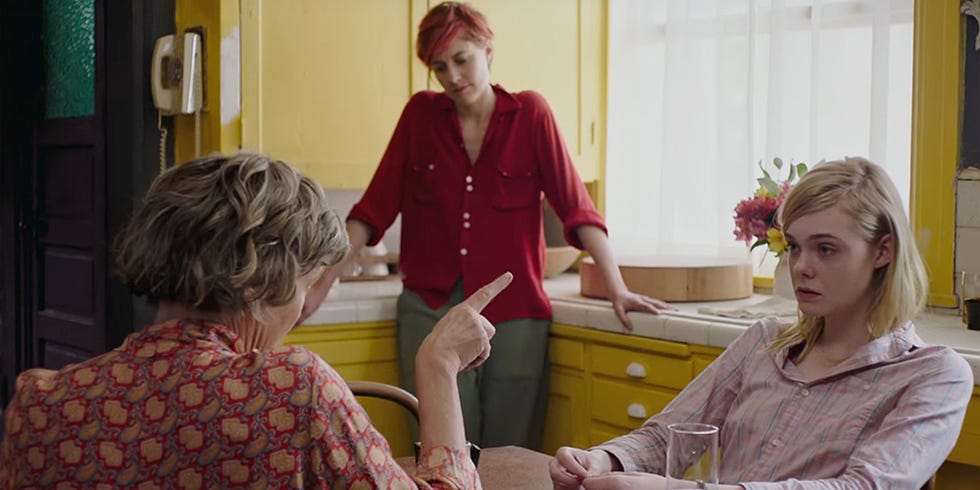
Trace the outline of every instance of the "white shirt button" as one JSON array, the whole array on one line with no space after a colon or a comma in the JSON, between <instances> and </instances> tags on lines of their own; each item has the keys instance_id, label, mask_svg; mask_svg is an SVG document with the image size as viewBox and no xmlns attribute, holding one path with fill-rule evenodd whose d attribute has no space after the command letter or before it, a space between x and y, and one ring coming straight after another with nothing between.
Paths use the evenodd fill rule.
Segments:
<instances>
[{"instance_id":1,"label":"white shirt button","mask_svg":"<svg viewBox=\"0 0 980 490\"><path fill-rule=\"evenodd\" d=\"M469 219L470 217L470 213L466 212L463 213L463 218L465 219Z\"/></svg>"},{"instance_id":2,"label":"white shirt button","mask_svg":"<svg viewBox=\"0 0 980 490\"><path fill-rule=\"evenodd\" d=\"M864 385L864 390L870 390L871 388L871 384L869 383Z\"/></svg>"},{"instance_id":3,"label":"white shirt button","mask_svg":"<svg viewBox=\"0 0 980 490\"><path fill-rule=\"evenodd\" d=\"M807 397L810 393L808 389L806 388L802 388L800 391L800 395L803 397Z\"/></svg>"},{"instance_id":4,"label":"white shirt button","mask_svg":"<svg viewBox=\"0 0 980 490\"><path fill-rule=\"evenodd\" d=\"M472 185L468 185L467 184L466 189L468 192L472 192L473 191L473 187Z\"/></svg>"},{"instance_id":5,"label":"white shirt button","mask_svg":"<svg viewBox=\"0 0 980 490\"><path fill-rule=\"evenodd\" d=\"M466 176L466 179L465 179L467 183L471 183L473 180L472 176Z\"/></svg>"},{"instance_id":6,"label":"white shirt button","mask_svg":"<svg viewBox=\"0 0 980 490\"><path fill-rule=\"evenodd\" d=\"M434 164L429 163L428 168L429 170L433 170L435 168Z\"/></svg>"},{"instance_id":7,"label":"white shirt button","mask_svg":"<svg viewBox=\"0 0 980 490\"><path fill-rule=\"evenodd\" d=\"M469 229L471 226L470 222L467 221L463 223L463 227L467 229Z\"/></svg>"},{"instance_id":8,"label":"white shirt button","mask_svg":"<svg viewBox=\"0 0 980 490\"><path fill-rule=\"evenodd\" d=\"M460 254L464 256L468 254L468 250L466 248L462 248L460 251Z\"/></svg>"},{"instance_id":9,"label":"white shirt button","mask_svg":"<svg viewBox=\"0 0 980 490\"><path fill-rule=\"evenodd\" d=\"M775 447L781 447L783 443L782 442L781 440L777 439L773 439L771 442L771 444Z\"/></svg>"}]
</instances>

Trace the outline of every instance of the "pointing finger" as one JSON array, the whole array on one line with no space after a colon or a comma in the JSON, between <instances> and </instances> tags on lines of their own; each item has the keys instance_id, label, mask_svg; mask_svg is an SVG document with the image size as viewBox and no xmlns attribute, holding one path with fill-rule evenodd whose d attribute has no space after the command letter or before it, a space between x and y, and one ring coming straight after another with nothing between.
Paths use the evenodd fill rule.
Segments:
<instances>
[{"instance_id":1,"label":"pointing finger","mask_svg":"<svg viewBox=\"0 0 980 490\"><path fill-rule=\"evenodd\" d=\"M488 284L487 284L468 297L463 303L467 304L478 312L480 312L504 289L509 285L513 278L513 273L506 272Z\"/></svg>"}]
</instances>

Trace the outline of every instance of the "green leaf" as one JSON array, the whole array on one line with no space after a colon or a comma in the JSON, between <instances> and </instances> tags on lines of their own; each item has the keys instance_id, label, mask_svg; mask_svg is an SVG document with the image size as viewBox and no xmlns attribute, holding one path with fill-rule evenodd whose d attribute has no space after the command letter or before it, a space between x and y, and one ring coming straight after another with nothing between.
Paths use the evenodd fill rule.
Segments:
<instances>
[{"instance_id":1,"label":"green leaf","mask_svg":"<svg viewBox=\"0 0 980 490\"><path fill-rule=\"evenodd\" d=\"M790 164L789 169L789 178L788 176L787 182L788 182L792 183L796 175L796 166Z\"/></svg>"},{"instance_id":2,"label":"green leaf","mask_svg":"<svg viewBox=\"0 0 980 490\"><path fill-rule=\"evenodd\" d=\"M761 160L759 163L759 167L765 177L762 177L770 183L774 183L774 182L771 176L762 164ZM763 182L759 181L761 185L766 186Z\"/></svg>"},{"instance_id":3,"label":"green leaf","mask_svg":"<svg viewBox=\"0 0 980 490\"><path fill-rule=\"evenodd\" d=\"M778 157L773 158L773 163L777 170L781 170L783 163L782 159Z\"/></svg>"},{"instance_id":4,"label":"green leaf","mask_svg":"<svg viewBox=\"0 0 980 490\"><path fill-rule=\"evenodd\" d=\"M779 185L770 179L760 178L756 180L759 182L760 186L764 188L770 195L774 196L778 196L780 190Z\"/></svg>"},{"instance_id":5,"label":"green leaf","mask_svg":"<svg viewBox=\"0 0 980 490\"><path fill-rule=\"evenodd\" d=\"M753 244L750 248L750 250L753 250L758 247L763 246L768 246L768 240L758 240L757 242Z\"/></svg>"},{"instance_id":6,"label":"green leaf","mask_svg":"<svg viewBox=\"0 0 980 490\"><path fill-rule=\"evenodd\" d=\"M808 170L806 164L804 163L798 163L796 167L798 176L802 178Z\"/></svg>"}]
</instances>

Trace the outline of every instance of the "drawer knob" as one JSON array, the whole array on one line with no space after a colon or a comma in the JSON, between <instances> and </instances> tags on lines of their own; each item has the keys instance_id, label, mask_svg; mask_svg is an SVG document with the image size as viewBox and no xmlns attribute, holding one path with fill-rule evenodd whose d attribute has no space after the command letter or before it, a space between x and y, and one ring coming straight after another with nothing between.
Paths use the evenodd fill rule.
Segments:
<instances>
[{"instance_id":1,"label":"drawer knob","mask_svg":"<svg viewBox=\"0 0 980 490\"><path fill-rule=\"evenodd\" d=\"M645 366L637 362L631 362L626 369L626 373L629 377L641 379L645 378L647 374Z\"/></svg>"},{"instance_id":2,"label":"drawer knob","mask_svg":"<svg viewBox=\"0 0 980 490\"><path fill-rule=\"evenodd\" d=\"M647 418L645 406L639 403L632 403L628 406L627 411L628 415L632 418L638 418L643 419Z\"/></svg>"}]
</instances>

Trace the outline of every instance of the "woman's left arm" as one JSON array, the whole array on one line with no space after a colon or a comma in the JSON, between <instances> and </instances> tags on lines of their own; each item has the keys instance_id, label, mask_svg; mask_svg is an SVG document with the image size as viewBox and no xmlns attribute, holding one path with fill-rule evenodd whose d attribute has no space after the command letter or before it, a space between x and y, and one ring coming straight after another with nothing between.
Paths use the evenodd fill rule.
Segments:
<instances>
[{"instance_id":1,"label":"woman's left arm","mask_svg":"<svg viewBox=\"0 0 980 490\"><path fill-rule=\"evenodd\" d=\"M544 193L556 214L564 225L564 237L570 245L586 250L594 259L605 281L617 316L626 329L632 330L633 326L627 315L627 311L643 311L655 314L664 309L673 309L670 305L662 301L631 292L626 286L620 273L607 237L602 217L598 212L574 166L553 114L542 96L534 91L522 92L524 108L533 114L532 146L535 158L539 163Z\"/></svg>"},{"instance_id":2,"label":"woman's left arm","mask_svg":"<svg viewBox=\"0 0 980 490\"><path fill-rule=\"evenodd\" d=\"M627 314L630 311L643 311L657 315L661 310L674 309L669 304L663 301L630 291L625 284L617 264L606 234L603 230L595 226L584 225L575 229L579 239L594 260L604 280L615 311L619 319L627 330L632 330L633 326Z\"/></svg>"}]
</instances>

